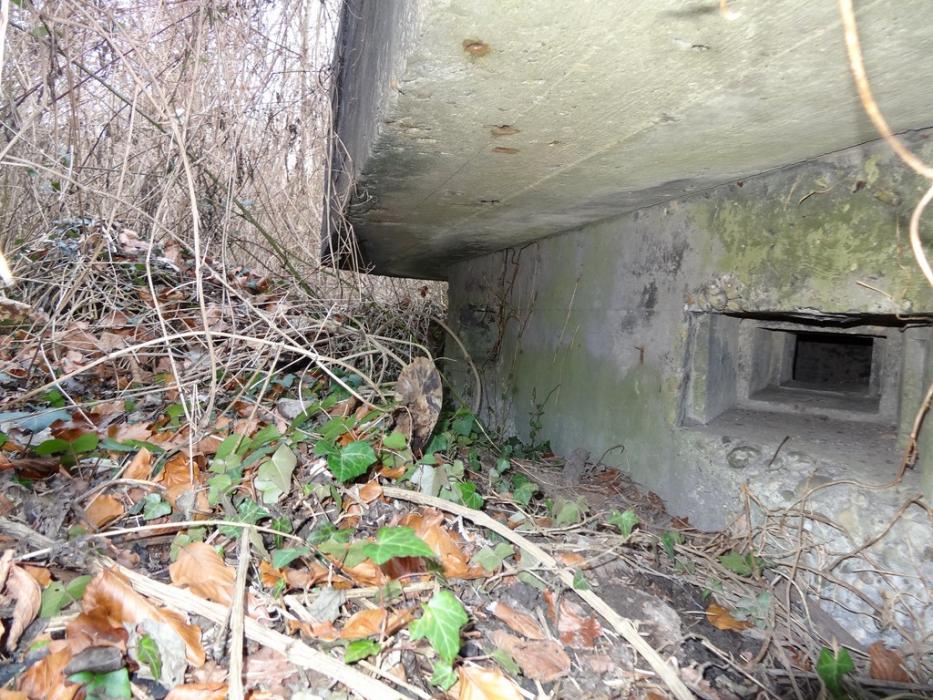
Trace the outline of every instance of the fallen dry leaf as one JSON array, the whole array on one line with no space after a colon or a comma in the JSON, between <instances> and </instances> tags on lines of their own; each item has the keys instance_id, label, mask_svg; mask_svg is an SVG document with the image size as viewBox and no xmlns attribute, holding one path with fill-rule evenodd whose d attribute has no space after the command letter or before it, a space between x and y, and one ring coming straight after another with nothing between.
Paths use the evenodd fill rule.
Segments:
<instances>
[{"instance_id":1,"label":"fallen dry leaf","mask_svg":"<svg viewBox=\"0 0 933 700\"><path fill-rule=\"evenodd\" d=\"M205 653L200 641L201 633L199 627L187 623L182 615L172 610L157 607L133 589L126 579L113 569L105 569L93 579L86 589L82 602L83 609L87 612L93 611L102 613L112 625L117 626L128 624L135 626L145 619L150 618L169 625L181 636L186 645L186 653L189 663L195 666L201 666L205 660Z\"/></svg>"},{"instance_id":2,"label":"fallen dry leaf","mask_svg":"<svg viewBox=\"0 0 933 700\"><path fill-rule=\"evenodd\" d=\"M149 479L151 475L152 461L152 454L147 448L141 448L133 457L123 474L124 478L144 481Z\"/></svg>"},{"instance_id":3,"label":"fallen dry leaf","mask_svg":"<svg viewBox=\"0 0 933 700\"><path fill-rule=\"evenodd\" d=\"M596 643L596 638L602 634L602 629L598 620L593 616L588 616L581 606L564 596L560 600L560 614L556 614L556 598L553 592L549 590L544 593L550 619L556 624L560 640L566 645L576 648L593 648Z\"/></svg>"},{"instance_id":4,"label":"fallen dry leaf","mask_svg":"<svg viewBox=\"0 0 933 700\"><path fill-rule=\"evenodd\" d=\"M412 430L411 449L418 453L426 443L432 433L440 413L442 402L442 386L440 376L433 362L424 356L414 360L400 372L396 386L401 399L400 404L406 408L411 417Z\"/></svg>"},{"instance_id":5,"label":"fallen dry leaf","mask_svg":"<svg viewBox=\"0 0 933 700\"><path fill-rule=\"evenodd\" d=\"M31 700L72 700L81 687L79 684L68 684L63 671L73 656L69 650L65 649L52 652L29 668L19 679L18 690L25 693Z\"/></svg>"},{"instance_id":6,"label":"fallen dry leaf","mask_svg":"<svg viewBox=\"0 0 933 700\"><path fill-rule=\"evenodd\" d=\"M903 657L897 652L886 648L882 642L878 641L869 646L869 671L870 677L877 680L909 683L911 680L903 665Z\"/></svg>"},{"instance_id":7,"label":"fallen dry leaf","mask_svg":"<svg viewBox=\"0 0 933 700\"><path fill-rule=\"evenodd\" d=\"M21 568L24 570L37 581L42 588L44 588L50 584L52 579L50 570L45 567L29 565L21 565Z\"/></svg>"},{"instance_id":8,"label":"fallen dry leaf","mask_svg":"<svg viewBox=\"0 0 933 700\"><path fill-rule=\"evenodd\" d=\"M417 536L421 539L431 548L442 567L446 577L466 579L481 578L487 575L484 569L480 566L470 566L469 557L459 545L459 536L451 533L444 525L444 514L437 510L429 509L422 514L410 513L400 520L399 525L413 528Z\"/></svg>"},{"instance_id":9,"label":"fallen dry leaf","mask_svg":"<svg viewBox=\"0 0 933 700\"><path fill-rule=\"evenodd\" d=\"M508 652L519 666L526 677L546 683L565 676L569 673L571 666L571 661L560 643L552 640L538 640L526 641L498 629L491 637L496 646Z\"/></svg>"},{"instance_id":10,"label":"fallen dry leaf","mask_svg":"<svg viewBox=\"0 0 933 700\"><path fill-rule=\"evenodd\" d=\"M194 594L211 601L232 606L236 573L234 567L226 565L221 557L214 548L203 542L193 542L179 550L177 561L169 567L170 578L175 586L186 587Z\"/></svg>"},{"instance_id":11,"label":"fallen dry leaf","mask_svg":"<svg viewBox=\"0 0 933 700\"><path fill-rule=\"evenodd\" d=\"M6 644L7 650L12 652L24 630L37 617L41 604L41 588L38 582L28 573L20 567L14 565L9 572L6 584L6 593L14 602L14 607Z\"/></svg>"},{"instance_id":12,"label":"fallen dry leaf","mask_svg":"<svg viewBox=\"0 0 933 700\"><path fill-rule=\"evenodd\" d=\"M330 574L330 570L318 562L314 561L303 568L298 568L286 567L283 572L286 581L291 588L306 589L321 581L326 580ZM341 578L334 580L333 585L338 588L342 586L350 587L349 582Z\"/></svg>"},{"instance_id":13,"label":"fallen dry leaf","mask_svg":"<svg viewBox=\"0 0 933 700\"><path fill-rule=\"evenodd\" d=\"M4 689L0 689L0 700L30 700L28 696L24 692Z\"/></svg>"},{"instance_id":14,"label":"fallen dry leaf","mask_svg":"<svg viewBox=\"0 0 933 700\"><path fill-rule=\"evenodd\" d=\"M528 614L517 610L500 601L492 603L489 607L489 611L496 617L502 621L514 631L530 639L537 640L541 640L546 639L546 634L539 624Z\"/></svg>"},{"instance_id":15,"label":"fallen dry leaf","mask_svg":"<svg viewBox=\"0 0 933 700\"><path fill-rule=\"evenodd\" d=\"M498 669L486 670L478 667L464 666L459 669L460 685L459 700L523 700L519 687Z\"/></svg>"},{"instance_id":16,"label":"fallen dry leaf","mask_svg":"<svg viewBox=\"0 0 933 700\"><path fill-rule=\"evenodd\" d=\"M752 622L745 620L738 620L732 615L730 610L715 603L711 603L708 607L706 613L707 619L711 625L721 630L728 630L741 631L749 628L753 626Z\"/></svg>"},{"instance_id":17,"label":"fallen dry leaf","mask_svg":"<svg viewBox=\"0 0 933 700\"><path fill-rule=\"evenodd\" d=\"M165 700L226 700L228 687L226 683L194 683L177 686L173 689L165 696Z\"/></svg>"},{"instance_id":18,"label":"fallen dry leaf","mask_svg":"<svg viewBox=\"0 0 933 700\"><path fill-rule=\"evenodd\" d=\"M124 424L113 425L109 426L107 430L108 436L119 442L130 440L146 441L152 436L152 431L147 424L142 423L134 424Z\"/></svg>"},{"instance_id":19,"label":"fallen dry leaf","mask_svg":"<svg viewBox=\"0 0 933 700\"><path fill-rule=\"evenodd\" d=\"M586 558L578 553L574 552L563 552L556 554L556 558L568 567L581 568L585 568L587 564Z\"/></svg>"},{"instance_id":20,"label":"fallen dry leaf","mask_svg":"<svg viewBox=\"0 0 933 700\"><path fill-rule=\"evenodd\" d=\"M123 626L114 626L104 612L95 609L88 612L83 612L69 622L66 628L66 637L72 654L78 654L88 648L111 646L125 651L129 635Z\"/></svg>"},{"instance_id":21,"label":"fallen dry leaf","mask_svg":"<svg viewBox=\"0 0 933 700\"><path fill-rule=\"evenodd\" d=\"M260 581L265 588L274 588L281 581L285 581L285 576L281 569L276 569L268 560L261 560L259 566Z\"/></svg>"},{"instance_id":22,"label":"fallen dry leaf","mask_svg":"<svg viewBox=\"0 0 933 700\"><path fill-rule=\"evenodd\" d=\"M90 525L96 529L99 530L120 517L125 513L125 509L122 503L116 498L108 494L98 494L91 502L85 510L86 517Z\"/></svg>"},{"instance_id":23,"label":"fallen dry leaf","mask_svg":"<svg viewBox=\"0 0 933 700\"><path fill-rule=\"evenodd\" d=\"M365 586L382 586L386 584L389 579L379 566L368 559L361 562L353 567L347 567L341 564L340 559L329 556L327 557L336 564L344 574L360 585Z\"/></svg>"},{"instance_id":24,"label":"fallen dry leaf","mask_svg":"<svg viewBox=\"0 0 933 700\"><path fill-rule=\"evenodd\" d=\"M391 635L412 619L413 615L413 610L397 611L390 615L385 609L370 609L354 613L340 631L339 635L341 639L351 640L383 634Z\"/></svg>"},{"instance_id":25,"label":"fallen dry leaf","mask_svg":"<svg viewBox=\"0 0 933 700\"><path fill-rule=\"evenodd\" d=\"M0 593L5 589L8 576L13 564L13 558L15 555L15 550L11 548L4 551L2 557L0 557Z\"/></svg>"},{"instance_id":26,"label":"fallen dry leaf","mask_svg":"<svg viewBox=\"0 0 933 700\"><path fill-rule=\"evenodd\" d=\"M268 647L260 647L256 652L247 654L244 659L244 677L247 687L253 687L260 685L267 687L274 686L279 686L293 676L297 675L300 669L290 661L287 656ZM254 700L256 695L250 694L250 700Z\"/></svg>"},{"instance_id":27,"label":"fallen dry leaf","mask_svg":"<svg viewBox=\"0 0 933 700\"><path fill-rule=\"evenodd\" d=\"M382 488L377 479L374 479L359 487L359 499L364 503L368 504L380 497L382 494Z\"/></svg>"}]
</instances>

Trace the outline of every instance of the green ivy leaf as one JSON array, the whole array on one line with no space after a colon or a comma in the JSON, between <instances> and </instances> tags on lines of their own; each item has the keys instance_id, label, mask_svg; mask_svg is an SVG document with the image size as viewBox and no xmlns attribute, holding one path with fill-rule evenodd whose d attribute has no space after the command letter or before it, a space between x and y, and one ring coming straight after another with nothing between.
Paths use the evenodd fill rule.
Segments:
<instances>
[{"instance_id":1,"label":"green ivy leaf","mask_svg":"<svg viewBox=\"0 0 933 700\"><path fill-rule=\"evenodd\" d=\"M161 678L162 664L161 653L155 640L150 635L146 634L140 637L138 642L137 651L138 660L148 666L153 677L158 682Z\"/></svg>"},{"instance_id":2,"label":"green ivy leaf","mask_svg":"<svg viewBox=\"0 0 933 700\"><path fill-rule=\"evenodd\" d=\"M618 510L614 510L607 519L608 523L618 528L625 540L629 538L635 526L639 523L639 518L633 509L628 509L621 513Z\"/></svg>"},{"instance_id":3,"label":"green ivy leaf","mask_svg":"<svg viewBox=\"0 0 933 700\"><path fill-rule=\"evenodd\" d=\"M272 456L270 460L261 465L254 480L254 487L260 492L263 503L268 504L275 504L290 490L292 474L297 463L297 457L287 445L281 445Z\"/></svg>"},{"instance_id":4,"label":"green ivy leaf","mask_svg":"<svg viewBox=\"0 0 933 700\"><path fill-rule=\"evenodd\" d=\"M398 431L394 431L383 438L382 446L386 449L399 451L405 449L407 446L407 440L404 434Z\"/></svg>"},{"instance_id":5,"label":"green ivy leaf","mask_svg":"<svg viewBox=\"0 0 933 700\"><path fill-rule=\"evenodd\" d=\"M302 546L297 548L286 548L278 549L272 552L272 566L278 569L285 567L293 561L303 556L310 554L310 549Z\"/></svg>"},{"instance_id":6,"label":"green ivy leaf","mask_svg":"<svg viewBox=\"0 0 933 700\"><path fill-rule=\"evenodd\" d=\"M553 509L555 526L560 526L576 524L582 520L586 509L586 507L582 499L571 500L563 498L558 498L555 503Z\"/></svg>"},{"instance_id":7,"label":"green ivy leaf","mask_svg":"<svg viewBox=\"0 0 933 700\"><path fill-rule=\"evenodd\" d=\"M428 603L422 605L424 615L410 625L412 640L427 638L431 646L442 660L450 665L456 657L460 647L460 630L469 620L465 609L453 593L447 590L441 589L436 592Z\"/></svg>"},{"instance_id":8,"label":"green ivy leaf","mask_svg":"<svg viewBox=\"0 0 933 700\"><path fill-rule=\"evenodd\" d=\"M458 680L458 675L454 672L451 664L443 661L436 661L433 666L433 672L430 681L433 685L437 686L446 691Z\"/></svg>"},{"instance_id":9,"label":"green ivy leaf","mask_svg":"<svg viewBox=\"0 0 933 700\"><path fill-rule=\"evenodd\" d=\"M54 408L63 408L66 404L66 398L57 390L54 389L47 392L40 397L40 399L45 401Z\"/></svg>"},{"instance_id":10,"label":"green ivy leaf","mask_svg":"<svg viewBox=\"0 0 933 700\"><path fill-rule=\"evenodd\" d=\"M88 575L83 575L75 578L66 584L65 589L66 593L74 602L82 599L86 588L92 579L92 576Z\"/></svg>"},{"instance_id":11,"label":"green ivy leaf","mask_svg":"<svg viewBox=\"0 0 933 700\"><path fill-rule=\"evenodd\" d=\"M344 655L344 662L350 664L374 655L378 653L381 649L381 645L373 640L367 639L360 639L349 643L346 648Z\"/></svg>"},{"instance_id":12,"label":"green ivy leaf","mask_svg":"<svg viewBox=\"0 0 933 700\"><path fill-rule=\"evenodd\" d=\"M669 531L662 534L661 541L662 546L669 558L674 559L676 558L675 545L682 543L683 539L681 533L677 531Z\"/></svg>"},{"instance_id":13,"label":"green ivy leaf","mask_svg":"<svg viewBox=\"0 0 933 700\"><path fill-rule=\"evenodd\" d=\"M574 570L573 585L574 590L589 590L590 586L587 581L581 569L578 568Z\"/></svg>"},{"instance_id":14,"label":"green ivy leaf","mask_svg":"<svg viewBox=\"0 0 933 700\"><path fill-rule=\"evenodd\" d=\"M209 487L208 494L208 502L212 505L219 503L221 497L231 489L234 485L234 481L230 474L222 473L209 478L207 482Z\"/></svg>"},{"instance_id":15,"label":"green ivy leaf","mask_svg":"<svg viewBox=\"0 0 933 700\"><path fill-rule=\"evenodd\" d=\"M528 506L533 497L539 490L538 485L524 477L522 480L513 479L513 483L520 481L518 484L513 486L512 495L513 499L522 506Z\"/></svg>"},{"instance_id":16,"label":"green ivy leaf","mask_svg":"<svg viewBox=\"0 0 933 700\"><path fill-rule=\"evenodd\" d=\"M54 617L59 614L62 609L66 604L67 596L64 585L57 581L53 581L41 592L41 599L39 615L42 618L49 618Z\"/></svg>"},{"instance_id":17,"label":"green ivy leaf","mask_svg":"<svg viewBox=\"0 0 933 700\"><path fill-rule=\"evenodd\" d=\"M343 447L335 454L328 455L327 460L330 471L339 482L346 483L365 473L371 465L375 463L377 459L375 452L369 443L362 441L354 441Z\"/></svg>"},{"instance_id":18,"label":"green ivy leaf","mask_svg":"<svg viewBox=\"0 0 933 700\"><path fill-rule=\"evenodd\" d=\"M215 460L221 461L226 460L229 456L233 454L240 445L246 439L243 435L234 434L225 438L218 447L214 457Z\"/></svg>"},{"instance_id":19,"label":"green ivy leaf","mask_svg":"<svg viewBox=\"0 0 933 700\"><path fill-rule=\"evenodd\" d=\"M176 561L180 550L193 542L202 542L206 536L206 532L205 528L193 528L183 532L178 532L170 545L170 558L172 562Z\"/></svg>"},{"instance_id":20,"label":"green ivy leaf","mask_svg":"<svg viewBox=\"0 0 933 700\"><path fill-rule=\"evenodd\" d=\"M70 444L67 440L57 439L53 439L45 440L34 448L33 452L39 456L48 456L63 453L69 450Z\"/></svg>"},{"instance_id":21,"label":"green ivy leaf","mask_svg":"<svg viewBox=\"0 0 933 700\"><path fill-rule=\"evenodd\" d=\"M817 673L833 697L839 699L848 697L842 685L843 677L854 670L855 666L846 648L841 648L835 654L829 648L823 647L816 665Z\"/></svg>"},{"instance_id":22,"label":"green ivy leaf","mask_svg":"<svg viewBox=\"0 0 933 700\"><path fill-rule=\"evenodd\" d=\"M160 495L156 493L151 493L146 495L144 503L143 514L144 520L148 521L169 515L172 511L171 505L162 499Z\"/></svg>"},{"instance_id":23,"label":"green ivy leaf","mask_svg":"<svg viewBox=\"0 0 933 700\"><path fill-rule=\"evenodd\" d=\"M519 676L521 672L520 668L511 655L505 650L497 647L489 656L513 676Z\"/></svg>"},{"instance_id":24,"label":"green ivy leaf","mask_svg":"<svg viewBox=\"0 0 933 700\"><path fill-rule=\"evenodd\" d=\"M129 674L125 667L108 673L95 673L88 671L69 676L68 681L84 685L87 700L129 700L132 696Z\"/></svg>"},{"instance_id":25,"label":"green ivy leaf","mask_svg":"<svg viewBox=\"0 0 933 700\"><path fill-rule=\"evenodd\" d=\"M271 442L281 439L282 436L278 429L275 425L270 425L262 428L255 433L249 442L248 449L253 450L261 447Z\"/></svg>"},{"instance_id":26,"label":"green ivy leaf","mask_svg":"<svg viewBox=\"0 0 933 700\"><path fill-rule=\"evenodd\" d=\"M458 490L461 503L466 506L473 509L481 509L484 504L484 500L482 496L477 493L477 487L475 483L468 481L455 484Z\"/></svg>"},{"instance_id":27,"label":"green ivy leaf","mask_svg":"<svg viewBox=\"0 0 933 700\"><path fill-rule=\"evenodd\" d=\"M96 449L99 443L99 436L95 433L84 433L70 443L70 449L77 454L90 452Z\"/></svg>"},{"instance_id":28,"label":"green ivy leaf","mask_svg":"<svg viewBox=\"0 0 933 700\"><path fill-rule=\"evenodd\" d=\"M407 527L384 527L379 529L375 543L367 543L363 550L367 557L373 560L376 564L381 565L395 557L434 557L434 551L422 540L416 536L414 529Z\"/></svg>"},{"instance_id":29,"label":"green ivy leaf","mask_svg":"<svg viewBox=\"0 0 933 700\"><path fill-rule=\"evenodd\" d=\"M745 555L733 551L719 557L720 563L727 569L741 576L750 576L760 570L763 560L751 554Z\"/></svg>"},{"instance_id":30,"label":"green ivy leaf","mask_svg":"<svg viewBox=\"0 0 933 700\"><path fill-rule=\"evenodd\" d=\"M506 558L511 557L514 553L514 549L511 545L500 542L494 548L486 547L483 548L473 556L471 563L481 566L490 574L495 572Z\"/></svg>"},{"instance_id":31,"label":"green ivy leaf","mask_svg":"<svg viewBox=\"0 0 933 700\"><path fill-rule=\"evenodd\" d=\"M463 437L469 437L474 430L475 418L472 413L458 411L451 424L451 429L454 433Z\"/></svg>"}]
</instances>

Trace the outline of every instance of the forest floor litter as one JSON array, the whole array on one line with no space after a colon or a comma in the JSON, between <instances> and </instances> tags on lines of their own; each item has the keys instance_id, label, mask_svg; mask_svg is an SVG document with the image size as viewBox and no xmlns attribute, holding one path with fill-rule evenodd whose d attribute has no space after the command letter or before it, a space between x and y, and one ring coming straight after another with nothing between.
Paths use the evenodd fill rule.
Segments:
<instances>
[{"instance_id":1,"label":"forest floor litter","mask_svg":"<svg viewBox=\"0 0 933 700\"><path fill-rule=\"evenodd\" d=\"M488 434L472 411L452 402L429 350L425 319L364 302L349 304L302 298L278 280L205 262L200 268L182 246L157 247L133 234L82 221L61 226L30 250L34 268L0 304L0 542L1 700L17 698L338 698L352 696L422 698L778 698L919 696L926 690L898 652L877 645L862 655L845 651L844 634L825 613L793 603L773 563L759 551L754 526L717 533L700 532L618 471L580 455L555 456L540 435L528 443Z\"/></svg>"}]
</instances>

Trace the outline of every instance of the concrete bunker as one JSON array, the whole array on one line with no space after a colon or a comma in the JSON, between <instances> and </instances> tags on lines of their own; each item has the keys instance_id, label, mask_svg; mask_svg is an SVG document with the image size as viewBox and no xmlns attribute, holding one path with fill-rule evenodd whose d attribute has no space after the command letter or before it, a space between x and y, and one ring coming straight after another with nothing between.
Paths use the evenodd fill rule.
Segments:
<instances>
[{"instance_id":1,"label":"concrete bunker","mask_svg":"<svg viewBox=\"0 0 933 700\"><path fill-rule=\"evenodd\" d=\"M887 490L872 487L894 481L933 371L933 293L914 261L905 234L914 205L929 185L895 158L866 118L853 86L833 3L751 4L726 21L711 2L691 12L678 0L645 4L591 3L570 14L563 3L537 2L533 11L512 3L356 0L347 3L342 46L331 199L352 227L362 260L379 273L449 281L449 324L465 344L482 382L482 415L493 427L528 438L539 397L555 398L534 424L562 455L584 446L594 456L624 441L625 453L611 453L606 462L624 471L701 529L725 528L744 507L740 494L755 490L762 510L791 508L823 516L846 530L813 530L834 547L870 542L877 561L901 578L873 578L843 562L836 573L870 597L924 600L922 581L933 579L927 511L902 504L920 493L933 500L933 420L921 429L917 465ZM884 111L892 127L921 159L933 163L933 89L933 54L928 49L933 3L865 4L857 12L869 75L878 75ZM840 618L864 641L883 634L865 621L865 601L836 590ZM473 395L474 376L467 362L453 360L446 371L462 395ZM933 605L891 613L908 626L933 627ZM336 257L346 229L335 215L324 234ZM483 41L481 54L465 49L464 40Z\"/></svg>"},{"instance_id":2,"label":"concrete bunker","mask_svg":"<svg viewBox=\"0 0 933 700\"><path fill-rule=\"evenodd\" d=\"M927 329L930 319L854 314L825 318L777 313L744 314L707 312L690 314L691 356L682 425L706 425L735 407L763 413L796 413L826 422L834 420L858 421L896 428L902 403L910 410L901 392L911 390L902 383L902 367L922 364L925 350L919 343L904 343L904 329ZM908 384L917 378L908 376Z\"/></svg>"}]
</instances>

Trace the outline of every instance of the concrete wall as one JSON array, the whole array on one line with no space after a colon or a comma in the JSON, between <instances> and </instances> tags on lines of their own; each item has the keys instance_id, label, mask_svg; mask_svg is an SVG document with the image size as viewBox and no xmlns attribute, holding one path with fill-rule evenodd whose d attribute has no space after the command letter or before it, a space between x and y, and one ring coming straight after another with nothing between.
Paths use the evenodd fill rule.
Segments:
<instances>
[{"instance_id":1,"label":"concrete wall","mask_svg":"<svg viewBox=\"0 0 933 700\"><path fill-rule=\"evenodd\" d=\"M741 506L740 488L747 483L767 506L787 506L814 486L842 478L882 484L897 475L902 445L925 386L930 361L925 340L933 309L933 295L912 259L907 240L907 219L926 185L892 158L883 143L871 144L715 189L701 195L677 200L455 266L450 277L450 323L459 331L484 379L484 416L497 427L527 437L529 418L547 397L543 412L544 435L562 455L582 446L595 457L617 444L626 446L604 458L665 499L671 511L706 529L724 526ZM806 393L771 403L746 387L763 372L749 338L769 330L794 328L795 321L812 330L816 321L837 332L865 331L896 348L877 361L889 390L870 409L834 395L827 406L807 404L814 396ZM852 487L828 487L809 499L848 526L852 543L868 539L907 497L921 490L919 468L895 488L866 494ZM933 559L926 512L914 507L892 533L881 559L914 572L914 562ZM921 132L907 139L930 162L933 158L932 132ZM466 395L472 382L463 365L453 364L450 373ZM866 421L862 410L879 412ZM912 559L905 542L916 546Z\"/></svg>"}]
</instances>

